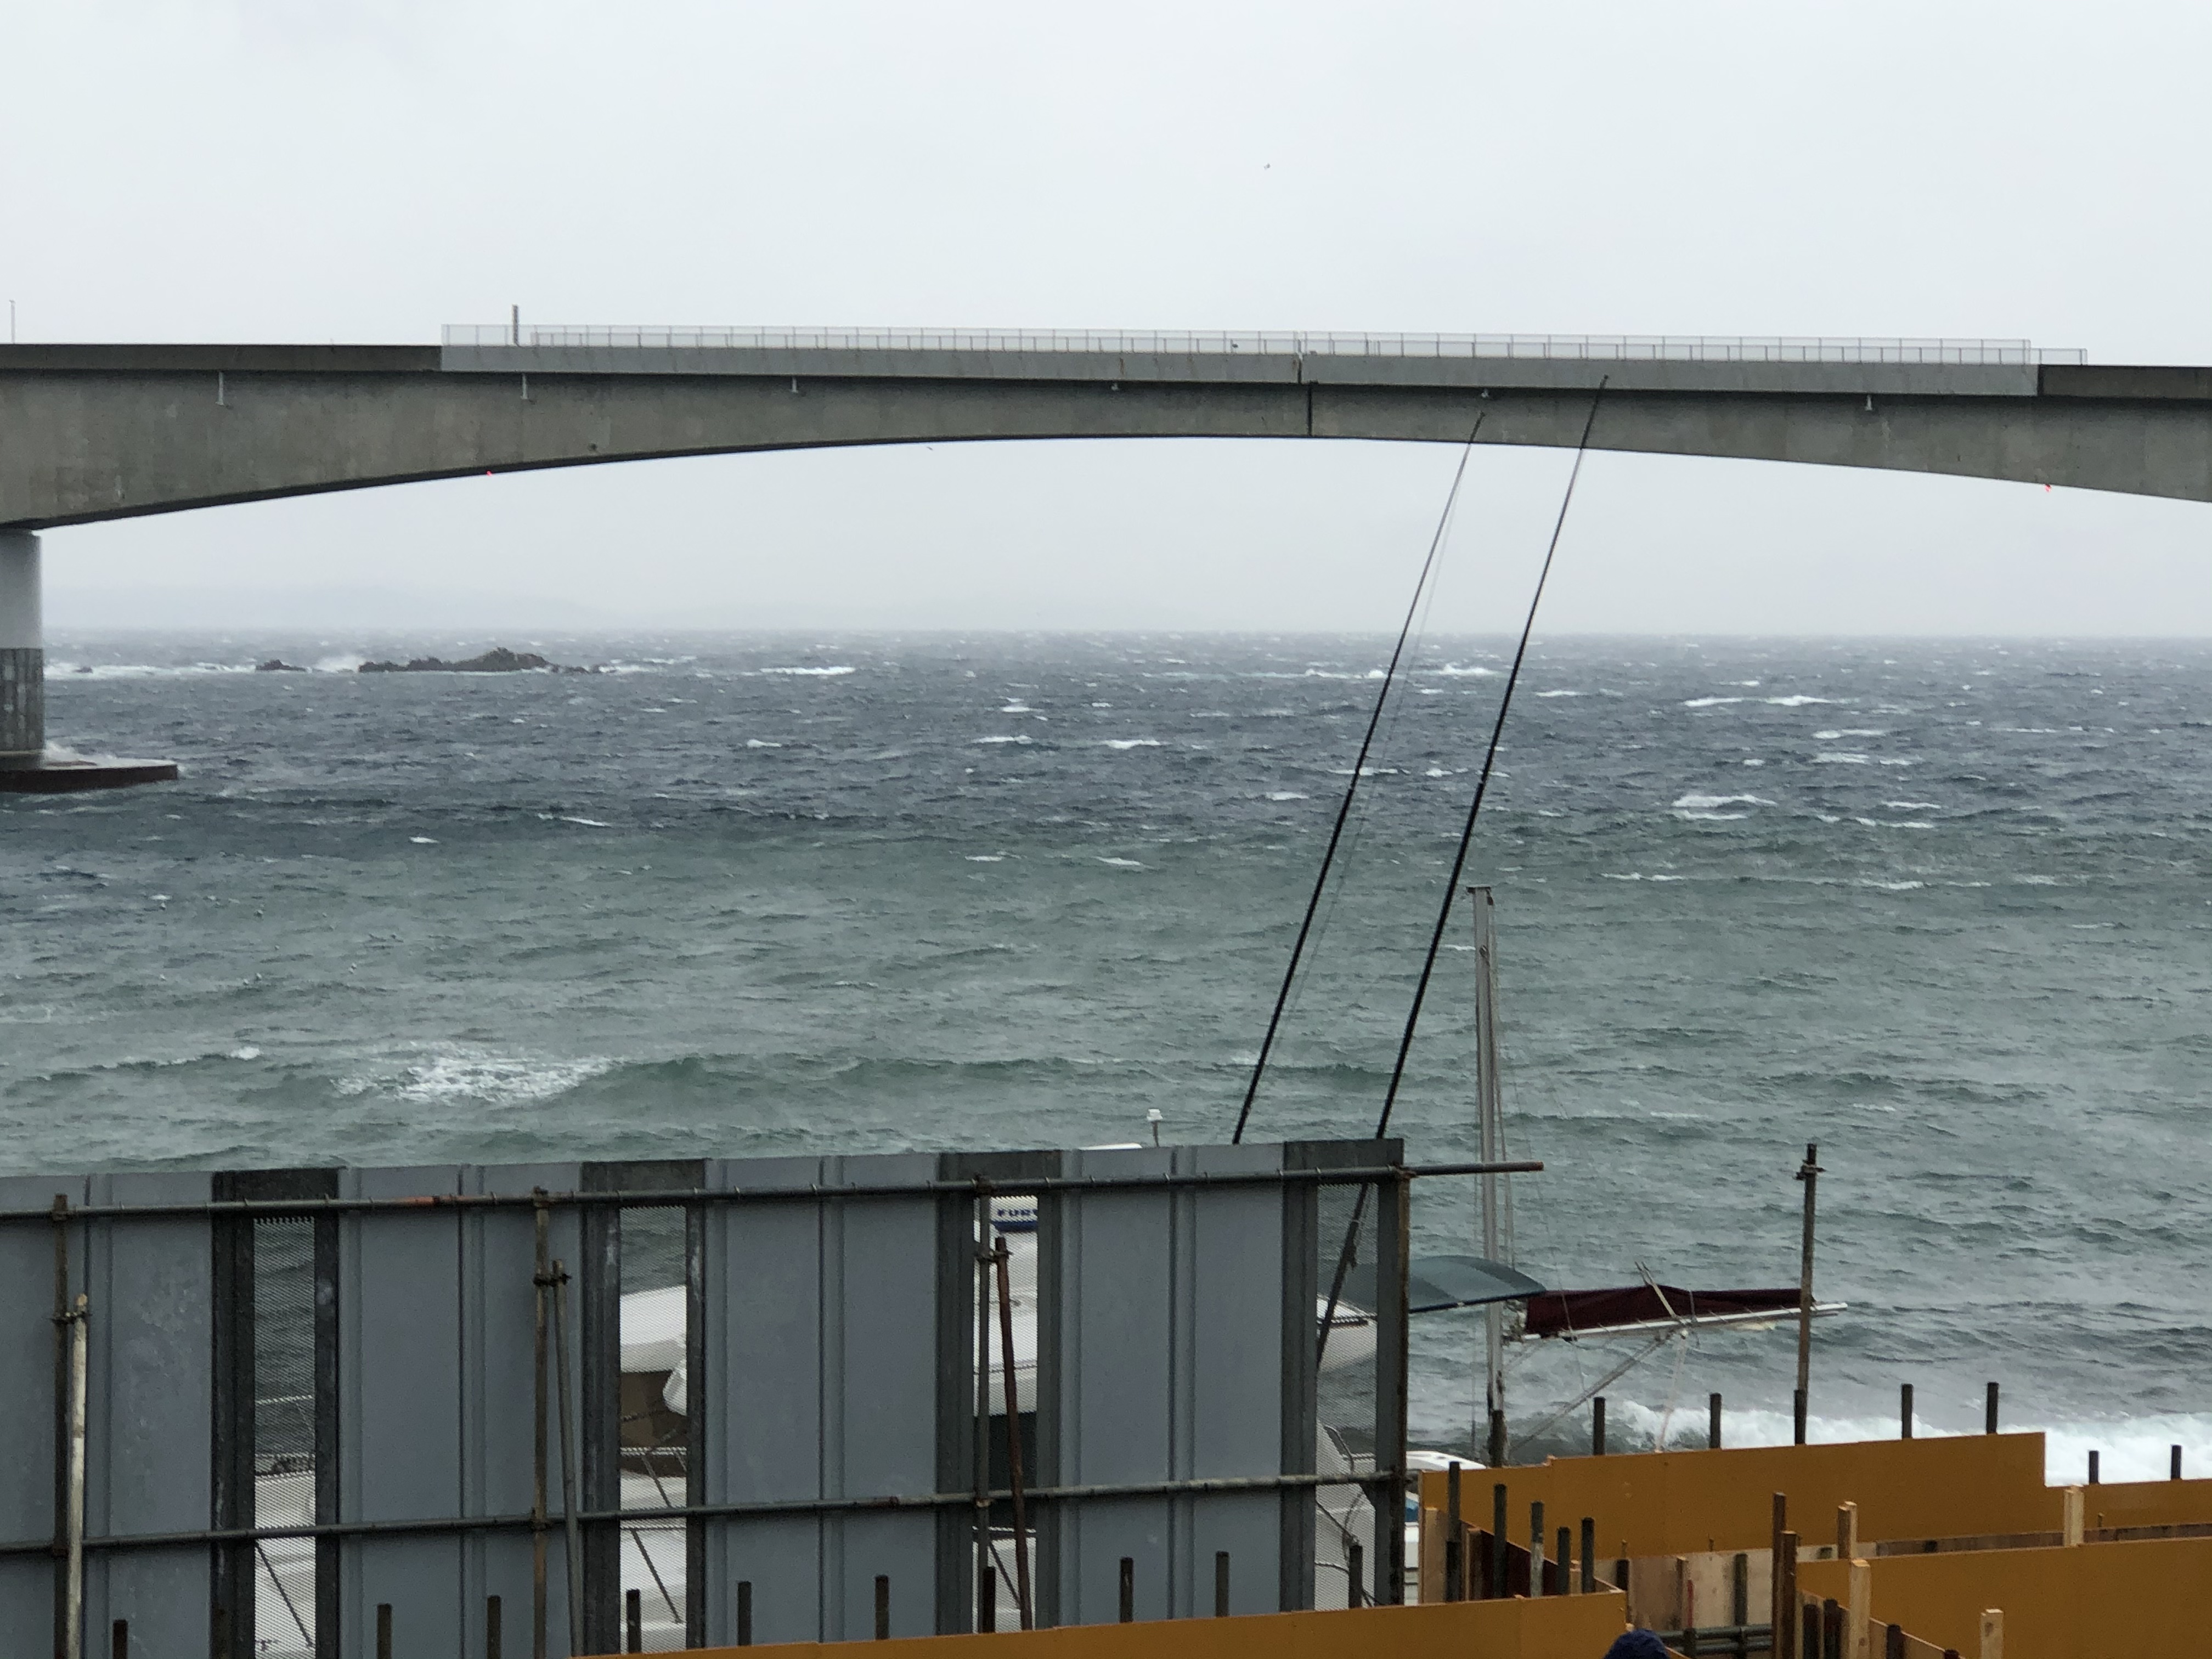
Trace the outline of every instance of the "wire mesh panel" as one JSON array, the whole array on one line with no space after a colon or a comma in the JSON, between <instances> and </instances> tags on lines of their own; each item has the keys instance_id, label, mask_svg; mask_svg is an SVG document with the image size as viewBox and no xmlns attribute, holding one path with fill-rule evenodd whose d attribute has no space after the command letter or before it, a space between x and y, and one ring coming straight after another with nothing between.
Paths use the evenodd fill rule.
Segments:
<instances>
[{"instance_id":1,"label":"wire mesh panel","mask_svg":"<svg viewBox=\"0 0 2212 1659\"><path fill-rule=\"evenodd\" d=\"M1378 1266L1386 1206L1373 1187L1329 1186L1317 1191L1312 1246L1316 1305L1314 1350L1316 1431L1315 1472L1371 1478L1377 1473L1379 1364L1390 1318L1382 1306ZM1331 1609L1387 1600L1388 1516L1370 1486L1350 1482L1318 1487L1313 1503L1315 1530L1310 1606Z\"/></svg>"},{"instance_id":2,"label":"wire mesh panel","mask_svg":"<svg viewBox=\"0 0 2212 1659\"><path fill-rule=\"evenodd\" d=\"M678 1206L627 1208L620 1218L621 1336L620 1507L640 1514L621 1522L620 1586L624 1599L636 1595L641 1651L675 1650L686 1647L686 1527L682 1516L657 1513L682 1508L687 1500L688 1310L687 1213Z\"/></svg>"},{"instance_id":3,"label":"wire mesh panel","mask_svg":"<svg viewBox=\"0 0 2212 1659\"><path fill-rule=\"evenodd\" d=\"M283 1218L252 1223L252 1437L253 1524L261 1527L301 1527L317 1520L315 1265L317 1224L305 1218ZM317 1603L316 1547L312 1538L283 1537L255 1540L248 1567L252 1583L255 1653L269 1659L311 1659L314 1654Z\"/></svg>"}]
</instances>

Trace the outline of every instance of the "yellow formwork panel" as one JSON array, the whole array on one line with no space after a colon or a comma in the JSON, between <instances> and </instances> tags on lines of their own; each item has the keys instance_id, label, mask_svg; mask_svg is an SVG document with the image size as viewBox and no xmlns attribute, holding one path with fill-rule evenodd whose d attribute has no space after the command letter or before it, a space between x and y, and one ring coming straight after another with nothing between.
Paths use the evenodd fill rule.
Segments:
<instances>
[{"instance_id":1,"label":"yellow formwork panel","mask_svg":"<svg viewBox=\"0 0 2212 1659\"><path fill-rule=\"evenodd\" d=\"M1869 1563L1869 1617L1972 1659L1979 1650L1982 1615L1989 1608L2002 1613L2002 1659L2174 1659L2204 1650L2208 1613L2212 1613L2212 1537L2027 1549L2005 1549L1877 1558ZM1849 1562L1816 1562L1800 1565L1799 1588L1807 1595L1848 1601Z\"/></svg>"},{"instance_id":2,"label":"yellow formwork panel","mask_svg":"<svg viewBox=\"0 0 2212 1659\"><path fill-rule=\"evenodd\" d=\"M1856 1503L1862 1541L2056 1530L2062 1525L2062 1492L2045 1486L2044 1436L2025 1433L1554 1458L1541 1465L1462 1471L1462 1521L1486 1528L1492 1521L1494 1485L1508 1487L1508 1538L1526 1544L1532 1501L1544 1504L1547 1534L1573 1528L1578 1550L1581 1518L1593 1517L1599 1559L1765 1549L1771 1542L1773 1493L1788 1495L1790 1525L1807 1547L1834 1543L1837 1508ZM1446 1503L1446 1475L1425 1472L1420 1487L1422 1505L1441 1510Z\"/></svg>"},{"instance_id":3,"label":"yellow formwork panel","mask_svg":"<svg viewBox=\"0 0 2212 1659\"><path fill-rule=\"evenodd\" d=\"M2212 1479L2101 1484L2083 1488L2085 1524L2092 1529L2212 1524Z\"/></svg>"},{"instance_id":4,"label":"yellow formwork panel","mask_svg":"<svg viewBox=\"0 0 2212 1659\"><path fill-rule=\"evenodd\" d=\"M1052 1630L906 1638L866 1645L868 1659L893 1659L908 1653L935 1659L1599 1659L1625 1629L1623 1599L1614 1592L1534 1601L1514 1600L1076 1626ZM740 1659L740 1656L817 1656L827 1659L854 1651L853 1643L806 1644L691 1650L695 1659Z\"/></svg>"}]
</instances>

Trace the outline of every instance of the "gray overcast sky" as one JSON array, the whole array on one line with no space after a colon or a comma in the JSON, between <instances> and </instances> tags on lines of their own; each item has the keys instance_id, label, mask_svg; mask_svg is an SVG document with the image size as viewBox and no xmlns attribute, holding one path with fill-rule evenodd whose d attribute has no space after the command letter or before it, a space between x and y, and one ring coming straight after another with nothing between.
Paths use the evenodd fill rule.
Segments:
<instances>
[{"instance_id":1,"label":"gray overcast sky","mask_svg":"<svg viewBox=\"0 0 2212 1659\"><path fill-rule=\"evenodd\" d=\"M625 3L113 0L94 8L0 0L0 283L27 340L432 340L441 322L500 319L511 301L540 321L1010 325L2027 337L2110 362L2212 362L2212 234L2207 234L2212 9L2178 4L1161 4ZM72 590L362 588L556 601L608 621L743 626L1383 628L1395 623L1455 459L1441 447L1187 442L970 447L720 458L413 486L54 532L47 540L58 619ZM1546 623L1552 630L2212 634L2212 507L1957 480L1599 454L1590 461ZM1476 459L1436 627L1501 629L1520 604L1567 465L1559 453L1488 452Z\"/></svg>"}]
</instances>

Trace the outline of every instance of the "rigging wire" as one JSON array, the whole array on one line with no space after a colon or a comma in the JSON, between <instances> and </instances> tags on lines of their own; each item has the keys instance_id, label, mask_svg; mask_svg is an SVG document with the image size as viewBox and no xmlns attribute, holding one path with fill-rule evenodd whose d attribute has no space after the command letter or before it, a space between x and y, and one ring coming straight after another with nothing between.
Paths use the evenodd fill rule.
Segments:
<instances>
[{"instance_id":1,"label":"rigging wire","mask_svg":"<svg viewBox=\"0 0 2212 1659\"><path fill-rule=\"evenodd\" d=\"M1231 1144L1241 1143L1333 869L1340 846L1405 648L1443 542L1474 447L1487 410L1480 411L1462 451L1445 503L1420 569L1413 594L1387 667L1327 844L1313 890L1310 895L1232 1133Z\"/></svg>"},{"instance_id":2,"label":"rigging wire","mask_svg":"<svg viewBox=\"0 0 2212 1659\"><path fill-rule=\"evenodd\" d=\"M1494 768L1504 725L1601 400L1609 376L1600 379L1577 447L1573 465L1501 697L1500 703L1411 1006L1374 1138L1384 1138L1401 1084L1419 1018L1449 918L1477 821ZM1366 1205L1373 1188L1360 1186L1324 1308L1316 1347L1316 1368L1323 1354L1346 1280L1353 1262Z\"/></svg>"},{"instance_id":3,"label":"rigging wire","mask_svg":"<svg viewBox=\"0 0 2212 1659\"><path fill-rule=\"evenodd\" d=\"M1307 955L1316 957L1331 936L1333 925L1351 885L1350 870L1357 862L1364 837L1374 821L1379 793L1372 788L1362 794L1337 857L1339 871L1307 944ZM1341 1018L1355 1025L1376 994L1395 977L1384 965L1379 965L1338 995L1335 1006ZM1409 706L1401 696L1392 702L1378 734L1376 752L1380 756L1392 753ZM1409 643L1415 661L1429 634L1431 618L1442 584L1441 575L1431 581ZM1303 1011L1314 987L1313 975L1301 975L1284 1010L1283 1019L1292 1023ZM1380 766L1369 769L1378 778L1396 769Z\"/></svg>"},{"instance_id":4,"label":"rigging wire","mask_svg":"<svg viewBox=\"0 0 2212 1659\"><path fill-rule=\"evenodd\" d=\"M1513 696L1607 383L1607 377L1601 378L1577 445L1573 465L1500 701L1475 789L1462 829L1439 909L1407 1015L1375 1137L1380 1140L1387 1132L1401 1085L1427 992L1464 871L1479 814L1484 803Z\"/></svg>"}]
</instances>

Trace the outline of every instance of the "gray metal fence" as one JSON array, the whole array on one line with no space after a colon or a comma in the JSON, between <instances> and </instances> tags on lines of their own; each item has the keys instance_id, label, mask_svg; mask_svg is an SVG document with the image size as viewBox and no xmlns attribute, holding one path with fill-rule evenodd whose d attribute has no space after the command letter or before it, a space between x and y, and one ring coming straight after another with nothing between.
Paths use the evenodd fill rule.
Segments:
<instances>
[{"instance_id":1,"label":"gray metal fence","mask_svg":"<svg viewBox=\"0 0 2212 1659\"><path fill-rule=\"evenodd\" d=\"M1399 1600L1402 1591L1406 1209L1411 1176L1394 1141L1054 1152L5 1178L0 1195L0 1652L359 1656L613 1653L645 1632L654 1647L951 1632L1028 1616L1046 1626ZM681 1362L648 1399L623 1368L626 1242L636 1262L682 1284ZM1003 1208L1012 1194L1034 1204L1034 1245L1009 1296ZM1370 1308L1341 1295L1346 1264L1358 1267Z\"/></svg>"}]
</instances>

